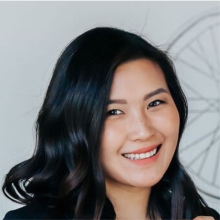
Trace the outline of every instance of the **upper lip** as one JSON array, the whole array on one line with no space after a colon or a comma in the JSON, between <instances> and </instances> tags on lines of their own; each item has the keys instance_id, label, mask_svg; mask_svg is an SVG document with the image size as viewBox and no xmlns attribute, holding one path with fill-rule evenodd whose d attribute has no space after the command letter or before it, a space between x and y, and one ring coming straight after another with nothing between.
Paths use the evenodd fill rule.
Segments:
<instances>
[{"instance_id":1,"label":"upper lip","mask_svg":"<svg viewBox=\"0 0 220 220\"><path fill-rule=\"evenodd\" d=\"M137 154L146 153L151 151L160 146L160 144L156 144L158 145L153 145L146 147L139 148L139 149L131 152L127 152L124 154Z\"/></svg>"}]
</instances>

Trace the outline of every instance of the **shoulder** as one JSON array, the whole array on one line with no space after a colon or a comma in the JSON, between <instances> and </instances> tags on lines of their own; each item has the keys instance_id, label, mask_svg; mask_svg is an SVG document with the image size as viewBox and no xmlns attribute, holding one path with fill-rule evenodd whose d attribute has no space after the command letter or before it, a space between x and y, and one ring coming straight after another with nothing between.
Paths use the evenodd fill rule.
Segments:
<instances>
[{"instance_id":1,"label":"shoulder","mask_svg":"<svg viewBox=\"0 0 220 220\"><path fill-rule=\"evenodd\" d=\"M7 212L3 220L16 219L48 219L49 213L49 212L45 207L35 204L30 204L18 209Z\"/></svg>"}]
</instances>

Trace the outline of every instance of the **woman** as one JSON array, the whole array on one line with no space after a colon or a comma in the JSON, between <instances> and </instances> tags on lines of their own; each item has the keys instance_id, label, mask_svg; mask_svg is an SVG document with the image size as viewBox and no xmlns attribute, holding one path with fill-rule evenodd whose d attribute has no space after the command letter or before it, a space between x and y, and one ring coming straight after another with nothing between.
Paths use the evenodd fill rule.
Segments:
<instances>
[{"instance_id":1,"label":"woman","mask_svg":"<svg viewBox=\"0 0 220 220\"><path fill-rule=\"evenodd\" d=\"M187 103L170 60L167 55L137 35L113 28L95 28L83 34L70 43L59 58L37 120L37 143L36 150L31 158L13 167L7 175L3 186L3 190L6 196L12 200L27 205L24 207L6 214L5 219L135 219L207 219L219 218L218 214L208 206L198 193L192 181L179 161L178 150L179 142L183 132L187 117Z\"/></svg>"}]
</instances>

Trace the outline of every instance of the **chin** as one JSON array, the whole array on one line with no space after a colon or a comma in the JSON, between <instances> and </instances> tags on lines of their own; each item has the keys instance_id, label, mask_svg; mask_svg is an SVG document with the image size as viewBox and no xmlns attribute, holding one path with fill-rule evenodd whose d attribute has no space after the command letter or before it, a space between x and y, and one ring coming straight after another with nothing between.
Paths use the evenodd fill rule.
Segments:
<instances>
[{"instance_id":1,"label":"chin","mask_svg":"<svg viewBox=\"0 0 220 220\"><path fill-rule=\"evenodd\" d=\"M135 187L147 188L152 187L155 185L161 180L162 176L158 176L156 177L152 177L151 179L144 177L146 178L136 178L135 180L131 180L130 182L130 186L131 185Z\"/></svg>"}]
</instances>

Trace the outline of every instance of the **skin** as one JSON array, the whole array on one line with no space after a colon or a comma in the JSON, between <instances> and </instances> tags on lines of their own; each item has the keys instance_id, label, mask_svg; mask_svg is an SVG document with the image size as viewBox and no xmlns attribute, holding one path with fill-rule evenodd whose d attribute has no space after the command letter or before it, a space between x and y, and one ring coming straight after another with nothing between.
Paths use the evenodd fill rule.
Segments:
<instances>
[{"instance_id":1,"label":"skin","mask_svg":"<svg viewBox=\"0 0 220 220\"><path fill-rule=\"evenodd\" d=\"M121 65L116 69L111 89L110 96L101 144L101 159L105 177L107 195L114 207L116 214L116 219L131 219L146 220L147 216L146 211L148 206L148 202L152 186L158 183L168 168L176 148L180 121L178 112L168 88L162 71L158 65L146 59L137 59L139 60L130 61ZM124 153L129 153L141 149L154 147L161 145L159 152L152 161L141 164L136 164L133 160L123 157ZM200 216L193 220L211 220L212 218Z\"/></svg>"},{"instance_id":2,"label":"skin","mask_svg":"<svg viewBox=\"0 0 220 220\"><path fill-rule=\"evenodd\" d=\"M156 184L162 177L169 166L177 145L179 125L179 115L177 109L167 86L163 73L157 64L145 59L140 59L122 64L116 69L110 94L110 100L114 100L108 106L108 115L106 119L104 129L101 146L101 152L102 164L104 168L107 194L113 205L120 219L146 219L146 209L152 186ZM141 165L134 164L131 160L124 157L123 154L144 148L162 145L158 153L158 158L152 163ZM158 93L151 94L156 91Z\"/></svg>"},{"instance_id":3,"label":"skin","mask_svg":"<svg viewBox=\"0 0 220 220\"><path fill-rule=\"evenodd\" d=\"M194 220L214 220L214 218L210 216L199 216L193 219Z\"/></svg>"},{"instance_id":4,"label":"skin","mask_svg":"<svg viewBox=\"0 0 220 220\"><path fill-rule=\"evenodd\" d=\"M213 217L209 216L197 216L197 217L192 220L215 220Z\"/></svg>"}]
</instances>

